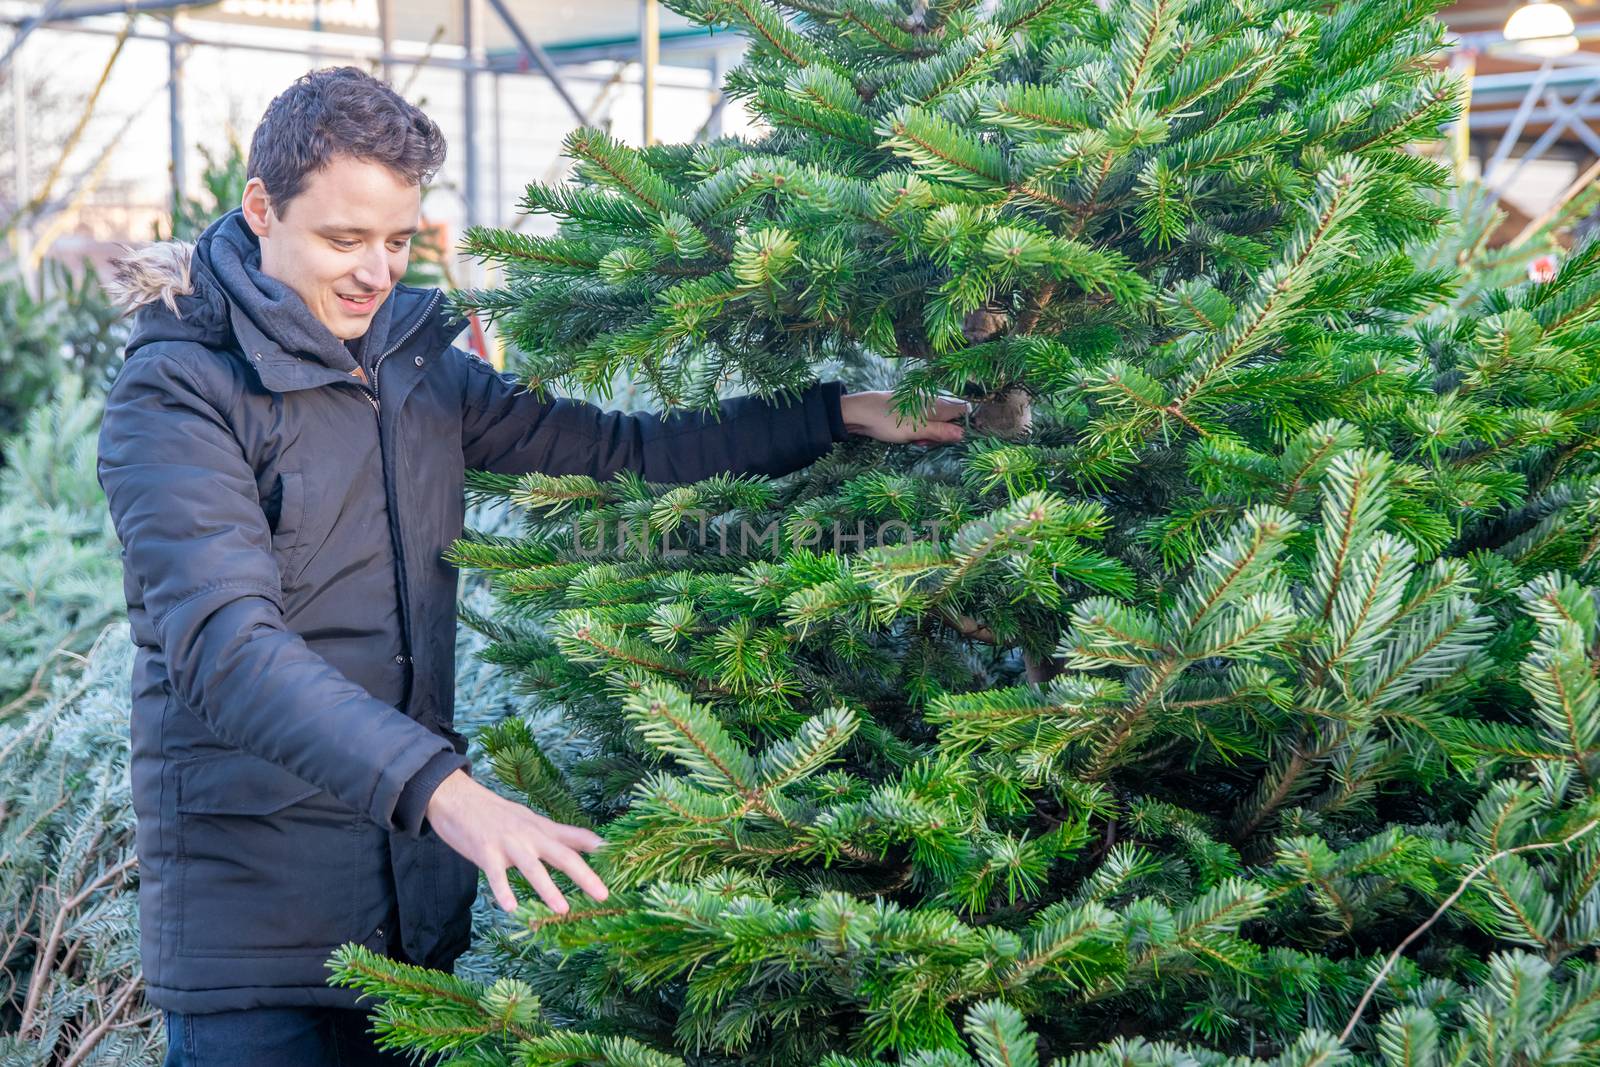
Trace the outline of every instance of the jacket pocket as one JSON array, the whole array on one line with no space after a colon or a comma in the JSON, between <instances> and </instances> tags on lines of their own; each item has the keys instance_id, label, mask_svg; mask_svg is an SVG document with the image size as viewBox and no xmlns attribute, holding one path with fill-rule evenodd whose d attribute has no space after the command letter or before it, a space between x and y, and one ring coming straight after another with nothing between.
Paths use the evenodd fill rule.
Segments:
<instances>
[{"instance_id":1,"label":"jacket pocket","mask_svg":"<svg viewBox=\"0 0 1600 1067\"><path fill-rule=\"evenodd\" d=\"M429 826L416 838L396 831L389 836L403 949L410 960L425 967L448 970L471 943L471 910L479 888L479 869L444 843Z\"/></svg>"},{"instance_id":2,"label":"jacket pocket","mask_svg":"<svg viewBox=\"0 0 1600 1067\"><path fill-rule=\"evenodd\" d=\"M176 809L179 882L178 955L196 956L326 955L346 940L358 940L370 931L360 928L361 899L382 888L383 847L363 828L364 818L278 765L244 752L227 752L184 761L178 765Z\"/></svg>"},{"instance_id":3,"label":"jacket pocket","mask_svg":"<svg viewBox=\"0 0 1600 1067\"><path fill-rule=\"evenodd\" d=\"M278 563L283 587L287 588L295 581L304 562L303 558L309 539L307 535L304 475L299 470L285 470L278 472L280 491L276 523L272 533L272 548Z\"/></svg>"},{"instance_id":4,"label":"jacket pocket","mask_svg":"<svg viewBox=\"0 0 1600 1067\"><path fill-rule=\"evenodd\" d=\"M391 831L390 844L404 952L411 960L427 967L448 970L471 943L471 909L479 888L479 869L445 843L425 820L420 837ZM470 746L467 738L451 726L435 721L434 728L451 743L457 753L465 754Z\"/></svg>"}]
</instances>

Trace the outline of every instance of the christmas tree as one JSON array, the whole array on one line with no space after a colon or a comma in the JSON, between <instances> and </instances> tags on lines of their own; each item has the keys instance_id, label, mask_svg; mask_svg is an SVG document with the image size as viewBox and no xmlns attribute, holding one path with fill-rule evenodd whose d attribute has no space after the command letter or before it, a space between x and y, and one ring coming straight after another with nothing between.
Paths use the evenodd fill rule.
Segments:
<instances>
[{"instance_id":1,"label":"christmas tree","mask_svg":"<svg viewBox=\"0 0 1600 1067\"><path fill-rule=\"evenodd\" d=\"M489 657L587 737L582 758L556 762L516 718L482 738L505 787L550 816L603 832L597 867L613 895L554 914L523 886L515 921L485 935L501 970L489 983L426 972L349 947L334 961L336 980L376 993L385 1040L481 1064L1068 1064L1072 1065L1600 1063L1600 623L1600 241L1572 249L1552 279L1493 288L1462 302L1464 257L1429 250L1460 239L1446 166L1412 150L1457 116L1459 86L1435 63L1444 33L1427 3L1224 0L792 0L676 0L670 6L752 42L726 88L770 127L760 141L629 148L592 129L569 137L575 181L527 189L524 208L560 223L554 236L474 230L468 248L508 271L502 288L460 294L514 338L529 386L598 390L626 371L661 405L708 409L725 389L776 394L825 374L893 393L908 418L945 392L978 402L963 446L928 450L856 439L786 480L723 476L685 487L565 476L478 476L473 489L522 509L522 536L468 535L452 557L491 576L501 609L467 620L493 638Z\"/></svg>"}]
</instances>

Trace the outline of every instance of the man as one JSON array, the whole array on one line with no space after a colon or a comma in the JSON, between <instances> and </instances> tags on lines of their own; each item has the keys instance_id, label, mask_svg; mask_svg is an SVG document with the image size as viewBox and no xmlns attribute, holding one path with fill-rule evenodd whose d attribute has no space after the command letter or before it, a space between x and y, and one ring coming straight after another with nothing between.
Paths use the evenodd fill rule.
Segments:
<instances>
[{"instance_id":1,"label":"man","mask_svg":"<svg viewBox=\"0 0 1600 1067\"><path fill-rule=\"evenodd\" d=\"M352 67L308 73L271 103L253 137L243 200L191 245L160 243L121 259L111 288L124 307L139 310L100 433L98 471L122 547L134 642L131 775L137 824L143 964L150 1002L166 1011L170 1064L291 1065L407 1062L374 1050L353 990L327 986L326 958L346 941L427 966L449 968L466 945L479 868L503 908L515 907L506 872L516 867L553 909L567 908L544 865L561 870L596 900L607 891L583 858L601 839L505 800L467 775L466 740L452 728L457 573L441 555L462 530L464 470L609 476L628 469L656 482L690 482L728 471L778 475L804 467L851 432L887 441L956 442L963 401L938 401L914 427L895 420L881 391L844 395L837 381L810 386L790 405L743 397L723 403L720 417L612 413L573 399L541 400L450 343L462 327L446 315L442 293L399 284L420 218L420 186L441 166L446 146L436 125L386 86Z\"/></svg>"}]
</instances>

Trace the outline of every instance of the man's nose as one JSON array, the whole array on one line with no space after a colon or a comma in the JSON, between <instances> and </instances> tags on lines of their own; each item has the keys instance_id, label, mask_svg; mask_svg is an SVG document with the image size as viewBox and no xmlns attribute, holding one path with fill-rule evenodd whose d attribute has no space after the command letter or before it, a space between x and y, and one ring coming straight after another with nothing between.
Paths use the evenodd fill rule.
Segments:
<instances>
[{"instance_id":1,"label":"man's nose","mask_svg":"<svg viewBox=\"0 0 1600 1067\"><path fill-rule=\"evenodd\" d=\"M386 289L388 282L388 269L387 260L382 249L365 253L355 272L355 277L360 284L369 289L376 290Z\"/></svg>"}]
</instances>

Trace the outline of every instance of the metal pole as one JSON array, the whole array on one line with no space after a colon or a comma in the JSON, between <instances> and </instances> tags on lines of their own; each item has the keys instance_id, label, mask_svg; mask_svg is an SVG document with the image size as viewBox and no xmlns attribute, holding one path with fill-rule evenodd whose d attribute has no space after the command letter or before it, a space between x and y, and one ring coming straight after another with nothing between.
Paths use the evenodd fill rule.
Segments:
<instances>
[{"instance_id":1,"label":"metal pole","mask_svg":"<svg viewBox=\"0 0 1600 1067\"><path fill-rule=\"evenodd\" d=\"M1516 117L1508 108L1481 112L1474 115L1474 142L1480 156L1487 156L1487 137L1480 137L1478 131L1485 132L1504 129ZM1527 117L1528 124L1544 124L1559 120L1561 116L1544 107L1536 107ZM1585 119L1600 119L1600 105L1591 104L1584 107L1577 112L1578 117Z\"/></svg>"},{"instance_id":2,"label":"metal pole","mask_svg":"<svg viewBox=\"0 0 1600 1067\"><path fill-rule=\"evenodd\" d=\"M23 20L18 26L4 53L0 55L0 73L2 73L34 30L54 17L63 0L47 0L37 16Z\"/></svg>"},{"instance_id":3,"label":"metal pole","mask_svg":"<svg viewBox=\"0 0 1600 1067\"><path fill-rule=\"evenodd\" d=\"M111 15L159 14L189 7L214 5L218 0L124 0L114 3L83 5L61 12L61 0L46 2L44 10L37 16L22 20L26 23L49 24L55 27L87 18Z\"/></svg>"},{"instance_id":4,"label":"metal pole","mask_svg":"<svg viewBox=\"0 0 1600 1067\"><path fill-rule=\"evenodd\" d=\"M567 89L563 79L556 69L554 64L544 49L530 39L523 30L506 5L505 0L487 0L518 43L519 47L548 79L570 111L581 125L585 122L584 112Z\"/></svg>"},{"instance_id":5,"label":"metal pole","mask_svg":"<svg viewBox=\"0 0 1600 1067\"><path fill-rule=\"evenodd\" d=\"M654 120L656 71L659 64L659 8L656 0L640 0L640 41L641 49L643 116L642 143L647 147L655 142Z\"/></svg>"},{"instance_id":6,"label":"metal pole","mask_svg":"<svg viewBox=\"0 0 1600 1067\"><path fill-rule=\"evenodd\" d=\"M1556 91L1547 89L1545 95L1546 104L1552 111L1561 116L1561 120L1573 133L1594 154L1600 157L1600 138L1577 113L1577 108L1593 99L1596 93L1600 93L1600 83L1591 86L1582 93L1570 108Z\"/></svg>"},{"instance_id":7,"label":"metal pole","mask_svg":"<svg viewBox=\"0 0 1600 1067\"><path fill-rule=\"evenodd\" d=\"M11 235L17 261L24 271L31 258L31 220L20 216L32 198L29 151L30 137L26 96L26 53L19 40L11 51L11 69L10 74L13 114L15 211L18 217Z\"/></svg>"},{"instance_id":8,"label":"metal pole","mask_svg":"<svg viewBox=\"0 0 1600 1067\"><path fill-rule=\"evenodd\" d=\"M305 58L306 50L303 46L276 45L257 41L203 36L192 31L185 31L179 35L182 42L193 49L211 47ZM155 33L135 27L130 33L120 26L80 24L77 20L63 21L57 18L47 28L57 32L116 38L126 33L128 40L167 42L168 34L164 31ZM415 66L459 71L474 68L469 60L423 50L416 54L398 53L393 57L396 66ZM318 51L326 58L344 59L357 63L375 63L381 58L377 47L322 45ZM614 80L615 74L572 70L559 74L558 88L565 101L571 98L566 82L607 84ZM485 61L475 67L482 73L533 76L534 70ZM658 83L686 89L704 88L699 80L670 80L658 79ZM26 21L0 15L0 27L14 27ZM578 122L587 121L581 108L572 113ZM1545 121L1541 108L1535 115L1535 121ZM538 75L548 78L548 73L539 66ZM217 0L199 0L210 4Z\"/></svg>"},{"instance_id":9,"label":"metal pole","mask_svg":"<svg viewBox=\"0 0 1600 1067\"><path fill-rule=\"evenodd\" d=\"M726 52L719 50L712 53L710 68L711 77L710 112L705 124L705 135L707 140L715 140L723 135L723 114L726 102L723 90L723 84L729 68L728 56Z\"/></svg>"},{"instance_id":10,"label":"metal pole","mask_svg":"<svg viewBox=\"0 0 1600 1067\"><path fill-rule=\"evenodd\" d=\"M1463 48L1453 54L1451 60L1451 70L1460 78L1464 88L1464 97L1461 114L1452 127L1452 154L1457 180L1465 177L1470 150L1472 80L1475 74L1477 54L1475 50Z\"/></svg>"},{"instance_id":11,"label":"metal pole","mask_svg":"<svg viewBox=\"0 0 1600 1067\"><path fill-rule=\"evenodd\" d=\"M169 98L169 139L173 204L174 211L181 205L186 191L185 144L182 91L182 69L183 59L181 39L174 16L169 21L168 56L169 64L168 94Z\"/></svg>"},{"instance_id":12,"label":"metal pole","mask_svg":"<svg viewBox=\"0 0 1600 1067\"><path fill-rule=\"evenodd\" d=\"M500 226L504 224L503 153L502 98L502 77L496 73L491 76L493 119L493 225Z\"/></svg>"},{"instance_id":13,"label":"metal pole","mask_svg":"<svg viewBox=\"0 0 1600 1067\"><path fill-rule=\"evenodd\" d=\"M307 56L310 61L309 66L314 69L324 66L322 54L319 47L321 26L320 13L320 0L313 0L312 16L309 29L312 35L307 50Z\"/></svg>"},{"instance_id":14,"label":"metal pole","mask_svg":"<svg viewBox=\"0 0 1600 1067\"><path fill-rule=\"evenodd\" d=\"M478 169L476 71L468 69L463 76L464 176L463 188L466 224L470 227L478 225ZM462 0L462 30L463 44L469 62L476 62L478 48L474 23L475 0Z\"/></svg>"},{"instance_id":15,"label":"metal pole","mask_svg":"<svg viewBox=\"0 0 1600 1067\"><path fill-rule=\"evenodd\" d=\"M387 83L393 84L393 37L394 21L393 0L378 0L378 16L380 44L380 67L382 79Z\"/></svg>"},{"instance_id":16,"label":"metal pole","mask_svg":"<svg viewBox=\"0 0 1600 1067\"><path fill-rule=\"evenodd\" d=\"M1486 164L1480 177L1486 185L1490 183L1496 172L1505 161L1518 140L1535 105L1542 94L1553 68L1547 61L1541 68L1528 88L1516 112L1504 133L1494 154Z\"/></svg>"}]
</instances>

